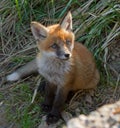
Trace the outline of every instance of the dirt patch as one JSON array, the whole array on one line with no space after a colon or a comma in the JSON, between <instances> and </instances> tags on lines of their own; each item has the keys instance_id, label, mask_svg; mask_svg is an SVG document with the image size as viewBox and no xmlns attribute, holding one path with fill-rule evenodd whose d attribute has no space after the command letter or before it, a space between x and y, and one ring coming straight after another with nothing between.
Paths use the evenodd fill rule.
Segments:
<instances>
[{"instance_id":1,"label":"dirt patch","mask_svg":"<svg viewBox=\"0 0 120 128\"><path fill-rule=\"evenodd\" d=\"M115 79L118 78L118 75L120 78L119 74L120 76L120 40L119 40L112 42L112 44L108 47L109 51L108 55L109 53L108 58L108 64L110 65L111 71L113 75L113 76Z\"/></svg>"},{"instance_id":2,"label":"dirt patch","mask_svg":"<svg viewBox=\"0 0 120 128\"><path fill-rule=\"evenodd\" d=\"M6 104L5 106L4 101L1 101L0 104L0 128L17 128L14 121L13 122L9 122L7 119L6 110Z\"/></svg>"}]
</instances>

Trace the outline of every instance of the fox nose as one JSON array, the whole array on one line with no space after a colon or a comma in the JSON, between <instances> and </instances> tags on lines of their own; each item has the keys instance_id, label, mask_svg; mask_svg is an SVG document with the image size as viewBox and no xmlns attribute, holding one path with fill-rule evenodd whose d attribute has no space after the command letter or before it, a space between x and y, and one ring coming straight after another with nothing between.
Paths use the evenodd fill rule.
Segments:
<instances>
[{"instance_id":1,"label":"fox nose","mask_svg":"<svg viewBox=\"0 0 120 128\"><path fill-rule=\"evenodd\" d=\"M70 57L70 54L64 54L65 57L68 58Z\"/></svg>"}]
</instances>

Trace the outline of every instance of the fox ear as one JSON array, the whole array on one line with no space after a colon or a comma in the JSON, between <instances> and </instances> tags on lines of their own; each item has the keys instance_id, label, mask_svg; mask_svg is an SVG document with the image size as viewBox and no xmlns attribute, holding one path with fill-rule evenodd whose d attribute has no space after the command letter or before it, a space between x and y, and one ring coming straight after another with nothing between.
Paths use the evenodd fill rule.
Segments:
<instances>
[{"instance_id":1,"label":"fox ear","mask_svg":"<svg viewBox=\"0 0 120 128\"><path fill-rule=\"evenodd\" d=\"M47 37L48 33L48 29L44 26L37 22L31 22L31 28L33 35L34 36L36 40L41 40L39 41L43 40Z\"/></svg>"},{"instance_id":2,"label":"fox ear","mask_svg":"<svg viewBox=\"0 0 120 128\"><path fill-rule=\"evenodd\" d=\"M66 16L65 16L60 24L61 28L66 29L64 30L71 31L72 29L72 16L70 11L69 11Z\"/></svg>"}]
</instances>

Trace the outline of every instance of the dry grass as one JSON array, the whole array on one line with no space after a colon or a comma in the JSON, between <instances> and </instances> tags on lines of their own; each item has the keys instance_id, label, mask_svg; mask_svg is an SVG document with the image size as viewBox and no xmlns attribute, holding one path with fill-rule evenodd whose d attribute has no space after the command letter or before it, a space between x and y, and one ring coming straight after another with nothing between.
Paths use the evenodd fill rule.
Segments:
<instances>
[{"instance_id":1,"label":"dry grass","mask_svg":"<svg viewBox=\"0 0 120 128\"><path fill-rule=\"evenodd\" d=\"M112 0L103 1L103 0L99 1L95 0L87 0L79 2L74 0L65 1L65 0L61 1L47 0L26 0L22 1L18 0L1 0L0 3L0 73L0 78L2 82L5 76L20 66L24 64L34 58L37 52L36 44L30 30L30 22L34 20L43 23L44 25L48 25L56 23L61 20L62 17L70 8L73 15L73 23L74 31L76 36L76 40L83 43L92 51L96 59L97 65L100 71L101 76L101 80L100 84L104 86L97 88L100 90L97 93L101 92L101 95L107 93L106 91L100 91L105 89L109 91L108 95L117 99L119 99L119 95L117 93L119 89L120 79L120 73L119 69L111 65L111 62L115 61L112 57L114 54L112 48L114 44L118 47L120 44L119 40L120 38L120 1ZM11 108L16 108L15 112L17 111L18 116L14 113L12 118L15 122L19 122L20 126L24 128L30 127L30 121L34 122L34 127L38 125L39 119L39 113L41 117L43 115L40 111L38 105L38 98L32 107L30 104L32 99L33 91L35 87L34 85L38 83L36 77L31 77L26 80L15 83L8 87L9 84L0 83L0 96L1 100L5 99L5 103L7 104L7 107L10 111L6 113L11 113ZM120 54L118 50L118 57L114 57L119 61L115 62L119 65L120 63ZM102 100L97 97L96 102L97 104L102 103ZM111 92L107 89L109 85L112 90ZM6 102L7 98L10 99ZM30 119L34 117L34 120ZM27 125L24 123L27 122Z\"/></svg>"}]
</instances>

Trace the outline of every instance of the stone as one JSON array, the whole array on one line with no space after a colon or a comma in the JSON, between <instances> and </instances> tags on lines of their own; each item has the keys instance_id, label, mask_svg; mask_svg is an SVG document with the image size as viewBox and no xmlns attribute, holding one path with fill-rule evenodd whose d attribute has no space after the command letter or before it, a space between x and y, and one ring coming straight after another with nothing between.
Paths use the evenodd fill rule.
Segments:
<instances>
[{"instance_id":1,"label":"stone","mask_svg":"<svg viewBox=\"0 0 120 128\"><path fill-rule=\"evenodd\" d=\"M120 128L120 101L117 102L112 104L106 105L103 106L96 110L92 112L88 115L83 115L83 114L78 116L77 118L74 118L67 122L67 128Z\"/></svg>"}]
</instances>

